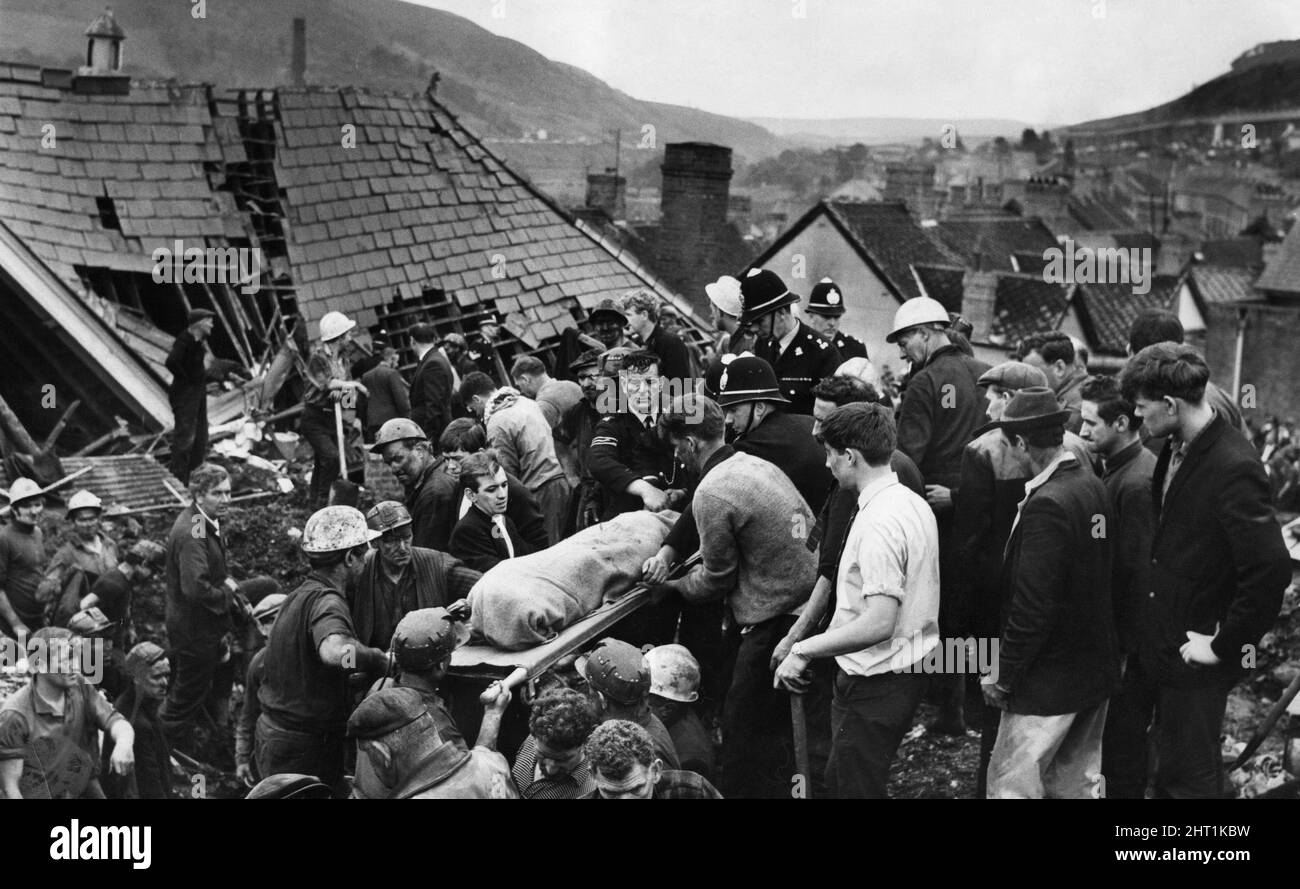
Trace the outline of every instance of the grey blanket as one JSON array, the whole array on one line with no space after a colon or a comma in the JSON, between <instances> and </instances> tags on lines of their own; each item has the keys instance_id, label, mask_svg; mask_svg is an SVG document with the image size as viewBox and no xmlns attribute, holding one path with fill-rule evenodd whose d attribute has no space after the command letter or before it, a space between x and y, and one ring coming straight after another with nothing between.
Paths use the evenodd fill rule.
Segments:
<instances>
[{"instance_id":1,"label":"grey blanket","mask_svg":"<svg viewBox=\"0 0 1300 889\"><path fill-rule=\"evenodd\" d=\"M643 562L658 551L677 517L677 512L628 512L585 529L547 549L501 562L483 575L470 592L473 636L505 650L528 649L552 639L560 630L630 590L640 578Z\"/></svg>"}]
</instances>

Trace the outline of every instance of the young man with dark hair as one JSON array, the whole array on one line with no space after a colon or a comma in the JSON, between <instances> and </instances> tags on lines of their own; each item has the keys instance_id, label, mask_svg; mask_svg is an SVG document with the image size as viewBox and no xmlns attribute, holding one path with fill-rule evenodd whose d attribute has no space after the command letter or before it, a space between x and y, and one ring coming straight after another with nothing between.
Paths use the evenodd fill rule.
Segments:
<instances>
[{"instance_id":1,"label":"young man with dark hair","mask_svg":"<svg viewBox=\"0 0 1300 889\"><path fill-rule=\"evenodd\" d=\"M461 463L460 483L468 493L471 506L457 523L449 541L449 553L476 571L486 572L502 560L528 554L535 551L524 539L507 513L509 490L507 475L491 450L473 454Z\"/></svg>"},{"instance_id":2,"label":"young man with dark hair","mask_svg":"<svg viewBox=\"0 0 1300 889\"><path fill-rule=\"evenodd\" d=\"M312 573L285 599L267 642L264 680L258 694L261 711L256 727L256 761L262 779L284 773L313 775L339 793L344 770L346 733L351 702L348 674L356 672L382 677L392 670L391 655L358 642L347 602L363 571L370 542L381 535L367 527L364 515L352 507L326 507L312 515L305 524L301 545Z\"/></svg>"},{"instance_id":3,"label":"young man with dark hair","mask_svg":"<svg viewBox=\"0 0 1300 889\"><path fill-rule=\"evenodd\" d=\"M485 428L489 447L494 449L505 471L518 478L531 493L541 509L545 520L549 546L562 540L571 487L558 459L551 427L538 404L510 387L499 389L486 374L472 373L466 377L461 387L462 399L474 415L479 417Z\"/></svg>"},{"instance_id":4,"label":"young man with dark hair","mask_svg":"<svg viewBox=\"0 0 1300 889\"><path fill-rule=\"evenodd\" d=\"M419 425L430 439L435 440L455 415L455 403L460 383L460 377L445 346L437 347L437 331L431 324L421 323L413 326L409 331L418 362L412 374L409 401L410 418Z\"/></svg>"},{"instance_id":5,"label":"young man with dark hair","mask_svg":"<svg viewBox=\"0 0 1300 889\"><path fill-rule=\"evenodd\" d=\"M1142 445L1139 431L1143 423L1130 400L1124 397L1116 377L1094 376L1087 379L1082 390L1082 438L1103 463L1103 480L1113 509L1114 527L1108 530L1113 540L1113 605L1121 656L1124 660L1123 687L1110 701L1103 743L1103 767L1108 798L1142 799L1146 791L1147 733L1153 714L1154 701L1134 682L1141 675L1135 664L1139 630L1138 615L1150 590L1150 555L1155 522L1150 486L1157 458Z\"/></svg>"},{"instance_id":6,"label":"young man with dark hair","mask_svg":"<svg viewBox=\"0 0 1300 889\"><path fill-rule=\"evenodd\" d=\"M522 799L578 799L594 791L596 786L584 752L584 744L600 721L595 705L589 697L574 689L558 688L544 693L533 702L528 720L529 734L517 752L512 771L513 780Z\"/></svg>"},{"instance_id":7,"label":"young man with dark hair","mask_svg":"<svg viewBox=\"0 0 1300 889\"><path fill-rule=\"evenodd\" d=\"M444 459L443 472L456 482L455 498L458 505L452 509L449 527L453 528L471 507L460 483L461 464L473 454L487 449L486 436L481 425L469 418L458 418L449 425L439 440L439 449ZM549 544L544 517L533 494L514 476L507 472L508 494L507 516L512 520L524 539L534 551L546 548Z\"/></svg>"},{"instance_id":8,"label":"young man with dark hair","mask_svg":"<svg viewBox=\"0 0 1300 889\"><path fill-rule=\"evenodd\" d=\"M1253 446L1210 406L1206 392L1210 374L1204 359L1191 347L1164 342L1149 345L1132 358L1120 377L1121 390L1152 435L1169 437L1158 458L1152 481L1156 526L1151 552L1150 593L1142 616L1137 665L1155 700L1157 772L1153 784L1157 797L1219 798L1224 790L1219 739L1228 693L1255 661L1256 645L1276 620L1291 573L1289 557L1269 499L1267 478Z\"/></svg>"},{"instance_id":9,"label":"young man with dark hair","mask_svg":"<svg viewBox=\"0 0 1300 889\"><path fill-rule=\"evenodd\" d=\"M832 743L825 783L836 798L885 798L890 764L924 694L927 678L913 668L939 643L939 560L937 522L925 499L901 485L889 462L896 445L896 429L888 407L859 403L839 407L822 423L820 433L829 466L843 490L855 491L858 506L839 555L835 591L835 610L828 629L794 644L776 672L775 680L796 693L806 688L806 672L814 660L833 657L837 663L832 710Z\"/></svg>"},{"instance_id":10,"label":"young man with dark hair","mask_svg":"<svg viewBox=\"0 0 1300 889\"><path fill-rule=\"evenodd\" d=\"M1128 355L1133 356L1148 346L1159 342L1184 343L1185 333L1181 322L1175 313L1160 309L1146 309L1134 320L1129 330ZM1250 438L1250 430L1233 398L1211 380L1206 384L1206 397L1212 408L1227 421L1228 425ZM1159 453L1164 444L1162 437L1152 435L1149 429L1142 429L1142 435L1145 446L1155 454Z\"/></svg>"},{"instance_id":11,"label":"young man with dark hair","mask_svg":"<svg viewBox=\"0 0 1300 889\"><path fill-rule=\"evenodd\" d=\"M565 413L583 398L582 388L574 381L553 379L543 361L533 356L523 356L516 360L511 369L511 375L519 392L537 403L553 432L559 425Z\"/></svg>"},{"instance_id":12,"label":"young man with dark hair","mask_svg":"<svg viewBox=\"0 0 1300 889\"><path fill-rule=\"evenodd\" d=\"M583 747L597 788L584 797L588 799L722 799L721 794L703 777L693 772L665 769L662 760L656 758L649 734L635 723L622 720L611 720L600 725L591 734Z\"/></svg>"},{"instance_id":13,"label":"young man with dark hair","mask_svg":"<svg viewBox=\"0 0 1300 889\"><path fill-rule=\"evenodd\" d=\"M1099 798L1101 794L1101 749L1108 699L1119 684L1119 656L1111 604L1110 506L1103 483L1063 445L1068 412L1048 387L1021 388L1007 406L999 425L1015 452L1024 452L1035 475L1028 481L1007 544L1002 578L1008 592L995 671L982 679L986 703L1003 710L988 770L989 798Z\"/></svg>"},{"instance_id":14,"label":"young man with dark hair","mask_svg":"<svg viewBox=\"0 0 1300 889\"><path fill-rule=\"evenodd\" d=\"M1046 376L1062 407L1071 412L1065 428L1076 435L1081 425L1080 413L1081 387L1088 373L1077 365L1074 343L1067 334L1057 331L1031 334L1021 342L1019 347L1020 361L1042 371Z\"/></svg>"}]
</instances>

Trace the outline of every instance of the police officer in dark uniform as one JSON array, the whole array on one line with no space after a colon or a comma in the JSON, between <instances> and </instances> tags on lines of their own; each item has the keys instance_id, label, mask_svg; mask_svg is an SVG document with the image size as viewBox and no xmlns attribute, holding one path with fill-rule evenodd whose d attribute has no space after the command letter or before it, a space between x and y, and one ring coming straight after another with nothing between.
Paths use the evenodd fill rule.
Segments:
<instances>
[{"instance_id":1,"label":"police officer in dark uniform","mask_svg":"<svg viewBox=\"0 0 1300 889\"><path fill-rule=\"evenodd\" d=\"M752 329L757 337L753 350L755 355L767 361L775 369L781 393L791 403L787 410L793 413L812 416L814 400L811 389L824 378L834 375L842 361L839 350L811 327L794 317L792 309L800 298L788 289L777 273L764 269L752 269L741 282L743 308L740 326Z\"/></svg>"},{"instance_id":2,"label":"police officer in dark uniform","mask_svg":"<svg viewBox=\"0 0 1300 889\"><path fill-rule=\"evenodd\" d=\"M476 369L486 374L500 385L508 385L510 381L496 344L500 336L501 323L495 314L490 314L479 320L479 334L467 338L468 351L467 356Z\"/></svg>"},{"instance_id":3,"label":"police officer in dark uniform","mask_svg":"<svg viewBox=\"0 0 1300 889\"><path fill-rule=\"evenodd\" d=\"M659 378L658 356L646 349L628 354L622 365L623 386L630 382L637 388L621 394L613 412L604 412L597 425L587 453L588 470L603 489L602 522L619 514L644 508L655 511L669 507L668 489L685 489L685 472L675 460L673 444L658 430L659 398L643 386L647 380Z\"/></svg>"},{"instance_id":4,"label":"police officer in dark uniform","mask_svg":"<svg viewBox=\"0 0 1300 889\"><path fill-rule=\"evenodd\" d=\"M839 326L845 310L843 292L830 278L823 278L811 291L806 311L809 325L822 336L832 342L839 351L842 359L846 361L854 357L869 358L865 344L855 338L840 331Z\"/></svg>"}]
</instances>

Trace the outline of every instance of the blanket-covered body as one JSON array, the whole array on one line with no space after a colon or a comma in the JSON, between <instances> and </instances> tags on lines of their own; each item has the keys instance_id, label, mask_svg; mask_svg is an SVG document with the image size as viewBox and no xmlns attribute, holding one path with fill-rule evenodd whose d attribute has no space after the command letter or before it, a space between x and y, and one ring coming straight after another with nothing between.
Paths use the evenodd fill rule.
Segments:
<instances>
[{"instance_id":1,"label":"blanket-covered body","mask_svg":"<svg viewBox=\"0 0 1300 889\"><path fill-rule=\"evenodd\" d=\"M484 574L470 592L473 637L510 651L530 648L550 640L560 630L630 590L640 578L642 564L658 551L677 517L677 512L628 512L585 529L543 551L503 561Z\"/></svg>"}]
</instances>

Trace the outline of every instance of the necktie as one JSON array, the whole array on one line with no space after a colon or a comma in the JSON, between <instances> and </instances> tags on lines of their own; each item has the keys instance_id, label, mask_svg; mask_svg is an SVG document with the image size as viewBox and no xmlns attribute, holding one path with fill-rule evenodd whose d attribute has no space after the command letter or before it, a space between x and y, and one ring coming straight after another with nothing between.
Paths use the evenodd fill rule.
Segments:
<instances>
[{"instance_id":1,"label":"necktie","mask_svg":"<svg viewBox=\"0 0 1300 889\"><path fill-rule=\"evenodd\" d=\"M505 517L502 513L492 516L492 521L498 534L505 544L508 554L508 558L515 558L515 553L514 546L506 527L505 522Z\"/></svg>"}]
</instances>

